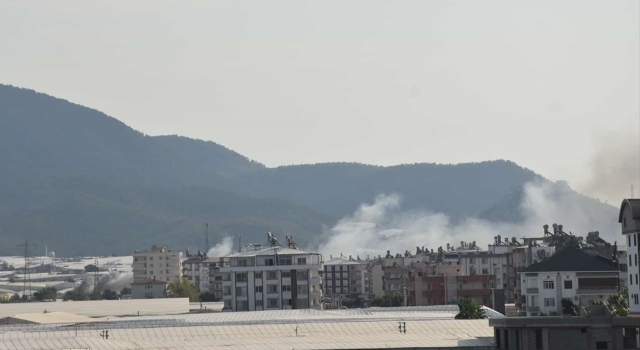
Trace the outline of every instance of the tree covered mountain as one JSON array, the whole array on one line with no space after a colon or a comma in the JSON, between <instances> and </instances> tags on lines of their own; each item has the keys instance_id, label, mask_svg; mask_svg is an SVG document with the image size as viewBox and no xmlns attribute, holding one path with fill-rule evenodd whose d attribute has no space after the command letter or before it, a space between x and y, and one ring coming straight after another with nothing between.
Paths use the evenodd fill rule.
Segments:
<instances>
[{"instance_id":1,"label":"tree covered mountain","mask_svg":"<svg viewBox=\"0 0 640 350\"><path fill-rule=\"evenodd\" d=\"M498 221L518 220L513 203L519 199L517 190L530 181L547 181L533 172L506 160L455 165L419 164L384 167L352 163L331 163L270 168L215 143L174 136L148 136L101 112L30 90L0 84L0 242L0 254L15 254L17 244L26 237L63 255L116 253L127 254L154 244L164 244L177 249L192 247L204 248L204 222L210 222L211 242L219 241L223 235L242 237L242 243L263 242L267 230L280 236L293 235L302 246L313 247L323 240L322 233L340 218L351 213L362 203L372 201L376 195L396 193L403 196L403 209L420 209L447 214L455 220L478 216ZM596 212L609 214L610 207L586 197L578 197L574 200L590 203Z\"/></svg>"}]
</instances>

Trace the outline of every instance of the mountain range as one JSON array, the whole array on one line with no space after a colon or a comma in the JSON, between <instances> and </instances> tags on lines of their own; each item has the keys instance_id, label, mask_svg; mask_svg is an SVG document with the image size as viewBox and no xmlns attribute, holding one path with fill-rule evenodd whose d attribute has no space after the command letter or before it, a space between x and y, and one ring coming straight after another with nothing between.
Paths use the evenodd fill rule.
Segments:
<instances>
[{"instance_id":1,"label":"mountain range","mask_svg":"<svg viewBox=\"0 0 640 350\"><path fill-rule=\"evenodd\" d=\"M539 175L512 162L504 160L452 165L438 164L410 164L386 167L354 163L334 163L295 165L271 168L216 143L176 136L148 136L101 112L31 90L0 84L0 245L0 255L17 254L17 246L27 237L43 251L45 246L61 255L128 254L156 243L176 249L204 248L205 222L209 222L210 241L214 243L229 235L238 243L264 243L268 230L278 236L291 235L304 247L317 247L326 237L326 233L340 218L350 214L362 203L371 201L379 194L397 193L403 197L402 209L444 213L454 221L475 217L498 222L517 222L524 219L519 207L523 194L523 184L533 182L552 183ZM616 208L565 189L577 205L590 207L594 215L615 221Z\"/></svg>"}]
</instances>

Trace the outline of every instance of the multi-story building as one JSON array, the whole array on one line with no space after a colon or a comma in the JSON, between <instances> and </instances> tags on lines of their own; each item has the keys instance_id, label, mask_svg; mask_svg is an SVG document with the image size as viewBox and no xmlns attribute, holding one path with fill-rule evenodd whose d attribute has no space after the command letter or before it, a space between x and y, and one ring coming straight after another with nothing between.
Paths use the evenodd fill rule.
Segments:
<instances>
[{"instance_id":1,"label":"multi-story building","mask_svg":"<svg viewBox=\"0 0 640 350\"><path fill-rule=\"evenodd\" d=\"M621 205L619 215L619 222L621 225L621 231L627 246L627 256L628 262L627 267L628 281L627 281L629 300L629 308L630 314L640 315L640 286L638 261L639 257L638 241L640 238L640 199L624 199Z\"/></svg>"},{"instance_id":2,"label":"multi-story building","mask_svg":"<svg viewBox=\"0 0 640 350\"><path fill-rule=\"evenodd\" d=\"M147 278L149 279L140 280L131 284L131 299L142 299L163 298L167 297L167 290L168 282L154 278Z\"/></svg>"},{"instance_id":3,"label":"multi-story building","mask_svg":"<svg viewBox=\"0 0 640 350\"><path fill-rule=\"evenodd\" d=\"M322 309L322 258L320 254L303 251L287 236L287 246L279 246L274 236L269 233L269 246L253 245L244 247L240 252L228 256L229 264L218 269L222 275L223 297L226 310L239 311L250 311L284 309Z\"/></svg>"},{"instance_id":4,"label":"multi-story building","mask_svg":"<svg viewBox=\"0 0 640 350\"><path fill-rule=\"evenodd\" d=\"M219 292L216 296L222 299L222 276L219 272L219 268L222 266L223 260L222 258L210 258L203 254L193 256L189 256L183 263L183 271L184 277L190 281L199 289L200 293L211 292L215 294Z\"/></svg>"},{"instance_id":5,"label":"multi-story building","mask_svg":"<svg viewBox=\"0 0 640 350\"><path fill-rule=\"evenodd\" d=\"M619 293L619 274L617 265L614 261L597 255L590 255L575 247L565 247L546 260L533 264L521 272L520 276L522 288L521 293L526 301L523 308L527 316L550 315L561 315L562 299L569 299L574 305L588 305L593 301L603 301L607 296Z\"/></svg>"},{"instance_id":6,"label":"multi-story building","mask_svg":"<svg viewBox=\"0 0 640 350\"><path fill-rule=\"evenodd\" d=\"M338 297L365 302L369 300L370 294L370 274L368 270L368 262L351 258L347 259L340 257L330 259L324 263L324 292L325 296L331 298Z\"/></svg>"},{"instance_id":7,"label":"multi-story building","mask_svg":"<svg viewBox=\"0 0 640 350\"><path fill-rule=\"evenodd\" d=\"M135 251L133 257L133 266L134 282L138 282L153 278L170 282L178 280L182 277L182 252L178 252L169 250L164 247L153 245L150 250L145 252Z\"/></svg>"}]
</instances>

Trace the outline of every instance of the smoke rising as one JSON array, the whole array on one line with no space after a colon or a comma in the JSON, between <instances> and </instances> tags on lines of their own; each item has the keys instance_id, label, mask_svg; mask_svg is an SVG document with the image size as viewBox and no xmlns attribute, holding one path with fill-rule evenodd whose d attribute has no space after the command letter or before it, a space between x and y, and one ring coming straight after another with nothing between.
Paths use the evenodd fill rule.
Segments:
<instances>
[{"instance_id":1,"label":"smoke rising","mask_svg":"<svg viewBox=\"0 0 640 350\"><path fill-rule=\"evenodd\" d=\"M222 241L214 246L207 252L207 256L210 257L223 257L231 254L233 250L233 241L231 237L225 237Z\"/></svg>"},{"instance_id":2,"label":"smoke rising","mask_svg":"<svg viewBox=\"0 0 640 350\"><path fill-rule=\"evenodd\" d=\"M600 231L602 237L612 242L617 239L618 230L616 210L595 201L589 201L572 191L566 183L541 182L524 184L522 202L513 204L525 219L517 223L498 223L476 218L469 218L455 225L446 214L421 211L401 211L401 197L395 194L378 196L373 203L361 205L353 215L343 218L328 232L329 240L320 246L320 252L328 259L330 255L360 255L361 259L367 256L385 255L388 249L392 254L403 253L407 250L414 253L417 246L435 250L449 243L458 247L461 241L470 242L475 241L478 246L484 249L486 245L493 242L493 237L499 235L505 238L540 237L543 233L542 225L556 223L564 225L566 231L583 237L590 231Z\"/></svg>"},{"instance_id":3,"label":"smoke rising","mask_svg":"<svg viewBox=\"0 0 640 350\"><path fill-rule=\"evenodd\" d=\"M589 179L579 186L581 190L596 198L600 198L615 206L619 205L624 198L628 198L631 192L630 185L634 185L635 198L640 198L640 144L637 133L627 130L623 132L612 132L602 134L599 138L595 152L591 158L589 166Z\"/></svg>"}]
</instances>

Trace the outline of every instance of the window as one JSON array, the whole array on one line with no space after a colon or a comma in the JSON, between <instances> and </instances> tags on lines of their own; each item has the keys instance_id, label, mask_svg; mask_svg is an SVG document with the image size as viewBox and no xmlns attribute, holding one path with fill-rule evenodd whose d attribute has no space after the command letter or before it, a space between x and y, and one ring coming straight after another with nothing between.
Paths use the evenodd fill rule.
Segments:
<instances>
[{"instance_id":1,"label":"window","mask_svg":"<svg viewBox=\"0 0 640 350\"><path fill-rule=\"evenodd\" d=\"M488 258L482 258L482 264L488 264Z\"/></svg>"},{"instance_id":2,"label":"window","mask_svg":"<svg viewBox=\"0 0 640 350\"><path fill-rule=\"evenodd\" d=\"M432 290L432 285L431 284L427 284L426 289L427 290L429 291Z\"/></svg>"},{"instance_id":3,"label":"window","mask_svg":"<svg viewBox=\"0 0 640 350\"><path fill-rule=\"evenodd\" d=\"M277 275L276 271L268 271L267 274L267 280L275 280L277 279Z\"/></svg>"},{"instance_id":4,"label":"window","mask_svg":"<svg viewBox=\"0 0 640 350\"><path fill-rule=\"evenodd\" d=\"M255 301L255 306L258 307L262 307L263 305L263 300L260 299Z\"/></svg>"},{"instance_id":5,"label":"window","mask_svg":"<svg viewBox=\"0 0 640 350\"><path fill-rule=\"evenodd\" d=\"M344 287L343 290L343 294L348 294L349 292L349 291L348 287Z\"/></svg>"},{"instance_id":6,"label":"window","mask_svg":"<svg viewBox=\"0 0 640 350\"><path fill-rule=\"evenodd\" d=\"M297 279L300 280L306 280L308 277L307 271L298 271L297 274Z\"/></svg>"},{"instance_id":7,"label":"window","mask_svg":"<svg viewBox=\"0 0 640 350\"><path fill-rule=\"evenodd\" d=\"M299 294L308 293L308 286L306 285L298 285L297 288L297 293Z\"/></svg>"},{"instance_id":8,"label":"window","mask_svg":"<svg viewBox=\"0 0 640 350\"><path fill-rule=\"evenodd\" d=\"M628 245L630 248L631 244L631 237L629 234L628 239Z\"/></svg>"},{"instance_id":9,"label":"window","mask_svg":"<svg viewBox=\"0 0 640 350\"><path fill-rule=\"evenodd\" d=\"M488 275L489 274L489 270L487 268L483 268L482 270L482 274L484 275Z\"/></svg>"},{"instance_id":10,"label":"window","mask_svg":"<svg viewBox=\"0 0 640 350\"><path fill-rule=\"evenodd\" d=\"M536 329L535 332L535 349L537 350L541 350L543 349L542 342L542 329Z\"/></svg>"},{"instance_id":11,"label":"window","mask_svg":"<svg viewBox=\"0 0 640 350\"><path fill-rule=\"evenodd\" d=\"M150 264L150 267L153 268L153 264ZM637 260L637 259L636 258L636 260Z\"/></svg>"},{"instance_id":12,"label":"window","mask_svg":"<svg viewBox=\"0 0 640 350\"><path fill-rule=\"evenodd\" d=\"M225 286L223 290L223 295L227 295L227 296L232 294L231 291L231 287L229 286Z\"/></svg>"},{"instance_id":13,"label":"window","mask_svg":"<svg viewBox=\"0 0 640 350\"><path fill-rule=\"evenodd\" d=\"M632 262L632 258L630 254L629 257L629 265L632 266L633 266Z\"/></svg>"},{"instance_id":14,"label":"window","mask_svg":"<svg viewBox=\"0 0 640 350\"><path fill-rule=\"evenodd\" d=\"M565 280L564 283L564 289L570 289L574 288L572 286L572 280Z\"/></svg>"},{"instance_id":15,"label":"window","mask_svg":"<svg viewBox=\"0 0 640 350\"><path fill-rule=\"evenodd\" d=\"M474 258L470 258L469 261L470 264L474 264L475 259Z\"/></svg>"},{"instance_id":16,"label":"window","mask_svg":"<svg viewBox=\"0 0 640 350\"><path fill-rule=\"evenodd\" d=\"M633 276L631 273L629 276L629 284L632 285L633 285Z\"/></svg>"},{"instance_id":17,"label":"window","mask_svg":"<svg viewBox=\"0 0 640 350\"><path fill-rule=\"evenodd\" d=\"M544 306L547 307L555 307L555 299L553 298L544 298Z\"/></svg>"},{"instance_id":18,"label":"window","mask_svg":"<svg viewBox=\"0 0 640 350\"><path fill-rule=\"evenodd\" d=\"M255 288L255 292L258 293L262 293L263 291L263 287L261 286L256 286Z\"/></svg>"},{"instance_id":19,"label":"window","mask_svg":"<svg viewBox=\"0 0 640 350\"><path fill-rule=\"evenodd\" d=\"M300 265L305 265L307 264L306 259L307 258L298 258L297 260L297 264Z\"/></svg>"},{"instance_id":20,"label":"window","mask_svg":"<svg viewBox=\"0 0 640 350\"><path fill-rule=\"evenodd\" d=\"M534 307L538 306L537 303L537 299L535 295L530 295L529 298L529 304L528 306Z\"/></svg>"},{"instance_id":21,"label":"window","mask_svg":"<svg viewBox=\"0 0 640 350\"><path fill-rule=\"evenodd\" d=\"M543 288L546 289L554 289L554 281L544 281L543 284Z\"/></svg>"},{"instance_id":22,"label":"window","mask_svg":"<svg viewBox=\"0 0 640 350\"><path fill-rule=\"evenodd\" d=\"M267 258L269 259L265 259L265 266L274 266L274 259L272 258Z\"/></svg>"},{"instance_id":23,"label":"window","mask_svg":"<svg viewBox=\"0 0 640 350\"><path fill-rule=\"evenodd\" d=\"M262 272L256 272L255 271L254 276L256 279L261 279L262 277Z\"/></svg>"},{"instance_id":24,"label":"window","mask_svg":"<svg viewBox=\"0 0 640 350\"><path fill-rule=\"evenodd\" d=\"M635 264L636 267L638 264L638 258L637 254L634 254Z\"/></svg>"},{"instance_id":25,"label":"window","mask_svg":"<svg viewBox=\"0 0 640 350\"><path fill-rule=\"evenodd\" d=\"M267 285L267 293L278 293L278 285L274 284L270 285Z\"/></svg>"},{"instance_id":26,"label":"window","mask_svg":"<svg viewBox=\"0 0 640 350\"><path fill-rule=\"evenodd\" d=\"M635 274L635 282L637 286L638 283L638 274Z\"/></svg>"},{"instance_id":27,"label":"window","mask_svg":"<svg viewBox=\"0 0 640 350\"><path fill-rule=\"evenodd\" d=\"M150 257L149 260L153 260L153 257Z\"/></svg>"},{"instance_id":28,"label":"window","mask_svg":"<svg viewBox=\"0 0 640 350\"><path fill-rule=\"evenodd\" d=\"M236 282L248 282L247 273L236 273Z\"/></svg>"},{"instance_id":29,"label":"window","mask_svg":"<svg viewBox=\"0 0 640 350\"><path fill-rule=\"evenodd\" d=\"M248 266L248 263L247 259L238 259L237 264L237 266L241 267L245 267Z\"/></svg>"},{"instance_id":30,"label":"window","mask_svg":"<svg viewBox=\"0 0 640 350\"><path fill-rule=\"evenodd\" d=\"M291 286L289 285L283 285L282 287L282 291L285 292L290 292L291 290Z\"/></svg>"},{"instance_id":31,"label":"window","mask_svg":"<svg viewBox=\"0 0 640 350\"><path fill-rule=\"evenodd\" d=\"M596 349L600 350L601 349L603 350L608 349L608 342L604 341L597 341L596 344Z\"/></svg>"},{"instance_id":32,"label":"window","mask_svg":"<svg viewBox=\"0 0 640 350\"><path fill-rule=\"evenodd\" d=\"M246 297L247 295L247 287L236 287L236 297Z\"/></svg>"},{"instance_id":33,"label":"window","mask_svg":"<svg viewBox=\"0 0 640 350\"><path fill-rule=\"evenodd\" d=\"M287 272L289 271L285 272L284 271L281 273L281 277L284 278L290 278L291 276L291 272Z\"/></svg>"},{"instance_id":34,"label":"window","mask_svg":"<svg viewBox=\"0 0 640 350\"><path fill-rule=\"evenodd\" d=\"M268 298L267 301L267 307L270 308L277 308L278 306L278 298Z\"/></svg>"},{"instance_id":35,"label":"window","mask_svg":"<svg viewBox=\"0 0 640 350\"><path fill-rule=\"evenodd\" d=\"M292 265L292 257L290 256L282 256L278 257L278 265Z\"/></svg>"},{"instance_id":36,"label":"window","mask_svg":"<svg viewBox=\"0 0 640 350\"><path fill-rule=\"evenodd\" d=\"M283 305L286 306L292 306L292 300L290 299L283 299Z\"/></svg>"}]
</instances>

